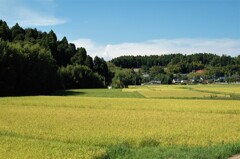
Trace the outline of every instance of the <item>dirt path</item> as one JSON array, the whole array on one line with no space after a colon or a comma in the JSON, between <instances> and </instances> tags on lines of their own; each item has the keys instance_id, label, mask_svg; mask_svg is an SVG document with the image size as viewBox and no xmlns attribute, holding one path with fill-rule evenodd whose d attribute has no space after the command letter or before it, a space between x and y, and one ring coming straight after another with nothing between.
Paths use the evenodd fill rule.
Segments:
<instances>
[{"instance_id":1,"label":"dirt path","mask_svg":"<svg viewBox=\"0 0 240 159\"><path fill-rule=\"evenodd\" d=\"M235 155L227 159L240 159L240 154L236 154L238 155Z\"/></svg>"}]
</instances>

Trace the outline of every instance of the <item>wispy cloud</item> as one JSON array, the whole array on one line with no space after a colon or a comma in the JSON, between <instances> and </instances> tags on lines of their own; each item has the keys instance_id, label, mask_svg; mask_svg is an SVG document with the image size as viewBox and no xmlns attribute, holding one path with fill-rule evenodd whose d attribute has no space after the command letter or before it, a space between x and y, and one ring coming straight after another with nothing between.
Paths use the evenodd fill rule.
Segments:
<instances>
[{"instance_id":1,"label":"wispy cloud","mask_svg":"<svg viewBox=\"0 0 240 159\"><path fill-rule=\"evenodd\" d=\"M41 2L37 0L33 1L23 0L0 0L1 5L0 6L0 19L2 19L6 21L12 25L16 23L17 22L22 26L27 27L42 26L46 26L62 24L66 22L67 21L61 18L57 18L54 14L52 10L53 10L54 2L53 0L47 0L41 1ZM37 9L33 6L38 6L38 9Z\"/></svg>"},{"instance_id":2,"label":"wispy cloud","mask_svg":"<svg viewBox=\"0 0 240 159\"><path fill-rule=\"evenodd\" d=\"M79 39L72 42L78 47L85 47L90 55L95 56L95 55L103 57L107 60L109 60L112 58L124 55L157 55L173 53L181 53L185 54L200 53L212 53L220 55L225 54L229 55L234 56L240 55L240 39L196 39L186 38L184 39L160 39L152 40L136 43L127 43L115 44L101 45L89 39Z\"/></svg>"},{"instance_id":3,"label":"wispy cloud","mask_svg":"<svg viewBox=\"0 0 240 159\"><path fill-rule=\"evenodd\" d=\"M82 47L86 48L86 49L88 53L89 54L94 57L95 56L104 57L106 59L110 59L113 57L109 55L107 50L108 46L107 44L107 46L99 44L90 39L78 39L70 42L73 43L78 47Z\"/></svg>"},{"instance_id":4,"label":"wispy cloud","mask_svg":"<svg viewBox=\"0 0 240 159\"><path fill-rule=\"evenodd\" d=\"M66 20L60 19L50 15L46 15L42 13L35 12L25 8L20 10L19 11L19 19L20 17L19 23L23 26L44 26L55 25L62 24L66 22Z\"/></svg>"}]
</instances>

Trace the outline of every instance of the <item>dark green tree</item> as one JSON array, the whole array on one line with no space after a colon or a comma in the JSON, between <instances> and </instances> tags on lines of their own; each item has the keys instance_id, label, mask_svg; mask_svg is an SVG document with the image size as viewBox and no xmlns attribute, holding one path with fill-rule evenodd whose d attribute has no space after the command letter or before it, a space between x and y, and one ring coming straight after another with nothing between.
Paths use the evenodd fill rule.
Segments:
<instances>
[{"instance_id":1,"label":"dark green tree","mask_svg":"<svg viewBox=\"0 0 240 159\"><path fill-rule=\"evenodd\" d=\"M10 30L11 30L11 34L13 42L14 41L23 41L25 36L25 31L22 27L21 28L17 22Z\"/></svg>"},{"instance_id":2,"label":"dark green tree","mask_svg":"<svg viewBox=\"0 0 240 159\"><path fill-rule=\"evenodd\" d=\"M150 74L149 74L151 79L152 79L156 78L154 77L160 74L164 74L165 73L163 68L160 66L154 66L150 68Z\"/></svg>"},{"instance_id":3,"label":"dark green tree","mask_svg":"<svg viewBox=\"0 0 240 159\"><path fill-rule=\"evenodd\" d=\"M71 63L71 59L74 55L76 53L75 51L75 47L72 46L74 45L68 44L67 38L65 37L59 42L58 43L57 47L57 51L56 55L54 52L54 57L59 67L60 66L64 66L64 67Z\"/></svg>"},{"instance_id":4,"label":"dark green tree","mask_svg":"<svg viewBox=\"0 0 240 159\"><path fill-rule=\"evenodd\" d=\"M25 41L28 41L33 43L37 43L38 33L37 29L35 28L36 29L27 28L29 29L25 29L25 39L24 37Z\"/></svg>"},{"instance_id":5,"label":"dark green tree","mask_svg":"<svg viewBox=\"0 0 240 159\"><path fill-rule=\"evenodd\" d=\"M16 94L16 95L25 93L30 94L37 94L48 93L57 87L56 82L57 84L57 67L55 61L52 57L50 52L46 50L39 45L38 44L34 45L27 43L28 44L23 43L19 43L13 44L1 41L0 40L1 46L0 55L0 67L1 65L0 73L0 95Z\"/></svg>"},{"instance_id":6,"label":"dark green tree","mask_svg":"<svg viewBox=\"0 0 240 159\"><path fill-rule=\"evenodd\" d=\"M87 54L86 49L81 47L82 48L78 48L76 54L71 58L71 62L74 64L85 65L87 57Z\"/></svg>"},{"instance_id":7,"label":"dark green tree","mask_svg":"<svg viewBox=\"0 0 240 159\"><path fill-rule=\"evenodd\" d=\"M123 70L118 70L115 74L112 80L112 84L113 88L126 88L130 85L139 85L141 82L141 78L139 74L135 72L131 69L121 69Z\"/></svg>"},{"instance_id":8,"label":"dark green tree","mask_svg":"<svg viewBox=\"0 0 240 159\"><path fill-rule=\"evenodd\" d=\"M93 60L91 56L87 55L86 62L85 60L85 65L89 67L91 69L93 69L93 64L94 66L93 61Z\"/></svg>"},{"instance_id":9,"label":"dark green tree","mask_svg":"<svg viewBox=\"0 0 240 159\"><path fill-rule=\"evenodd\" d=\"M97 55L94 59L94 64L93 68L95 72L96 72L100 75L104 77L105 85L109 85L111 80L110 78L111 76L110 70L109 72L108 67L106 62L103 58L99 58Z\"/></svg>"},{"instance_id":10,"label":"dark green tree","mask_svg":"<svg viewBox=\"0 0 240 159\"><path fill-rule=\"evenodd\" d=\"M11 33L9 28L6 22L1 20L0 21L0 38L1 38L6 41L8 40L9 42L11 39Z\"/></svg>"},{"instance_id":11,"label":"dark green tree","mask_svg":"<svg viewBox=\"0 0 240 159\"><path fill-rule=\"evenodd\" d=\"M86 66L80 65L69 65L66 67L62 67L60 71L61 77L63 81L64 85L64 88L100 88L104 86L102 77L100 76L96 73L92 72L92 70Z\"/></svg>"}]
</instances>

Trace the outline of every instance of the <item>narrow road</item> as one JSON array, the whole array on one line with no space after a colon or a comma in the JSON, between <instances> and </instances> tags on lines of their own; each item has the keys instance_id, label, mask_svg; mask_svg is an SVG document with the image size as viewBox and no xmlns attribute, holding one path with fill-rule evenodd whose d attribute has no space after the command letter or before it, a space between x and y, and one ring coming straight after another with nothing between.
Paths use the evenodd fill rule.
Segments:
<instances>
[{"instance_id":1,"label":"narrow road","mask_svg":"<svg viewBox=\"0 0 240 159\"><path fill-rule=\"evenodd\" d=\"M240 159L240 154L237 154L233 156L227 159Z\"/></svg>"}]
</instances>

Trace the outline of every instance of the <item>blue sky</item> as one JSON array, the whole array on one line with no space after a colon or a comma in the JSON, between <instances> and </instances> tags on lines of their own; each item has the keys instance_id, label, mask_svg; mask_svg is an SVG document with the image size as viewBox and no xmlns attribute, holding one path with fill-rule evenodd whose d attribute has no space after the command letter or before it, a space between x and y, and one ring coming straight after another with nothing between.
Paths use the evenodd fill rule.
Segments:
<instances>
[{"instance_id":1,"label":"blue sky","mask_svg":"<svg viewBox=\"0 0 240 159\"><path fill-rule=\"evenodd\" d=\"M78 46L84 46L91 55L98 55L106 58L110 58L125 54L158 54L179 52L183 53L206 52L211 52L219 54L227 54L235 56L240 54L240 0L0 0L0 19L7 21L10 26L14 25L17 21L22 27L35 27L43 31L48 31L52 29L56 32L59 38L66 36L70 42L74 42Z\"/></svg>"}]
</instances>

